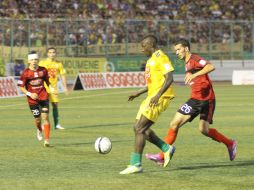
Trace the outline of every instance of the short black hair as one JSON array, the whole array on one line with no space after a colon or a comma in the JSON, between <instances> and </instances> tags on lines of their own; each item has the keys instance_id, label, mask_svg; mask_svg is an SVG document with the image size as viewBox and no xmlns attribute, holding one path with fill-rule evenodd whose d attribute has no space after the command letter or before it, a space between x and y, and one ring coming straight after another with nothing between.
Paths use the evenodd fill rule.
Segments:
<instances>
[{"instance_id":1,"label":"short black hair","mask_svg":"<svg viewBox=\"0 0 254 190\"><path fill-rule=\"evenodd\" d=\"M48 49L47 47L47 52L52 49L56 51L56 48L54 47L49 47Z\"/></svg>"},{"instance_id":2,"label":"short black hair","mask_svg":"<svg viewBox=\"0 0 254 190\"><path fill-rule=\"evenodd\" d=\"M188 40L181 38L179 39L177 39L174 43L174 45L180 44L185 47L189 47L188 48L190 52L190 44Z\"/></svg>"},{"instance_id":3,"label":"short black hair","mask_svg":"<svg viewBox=\"0 0 254 190\"><path fill-rule=\"evenodd\" d=\"M156 47L158 42L157 37L156 36L152 34L149 34L145 36L142 40L142 41L146 39L149 39L150 43L151 41L152 47Z\"/></svg>"},{"instance_id":4,"label":"short black hair","mask_svg":"<svg viewBox=\"0 0 254 190\"><path fill-rule=\"evenodd\" d=\"M30 55L31 54L37 54L37 52L33 50L34 51L30 51L28 54Z\"/></svg>"}]
</instances>

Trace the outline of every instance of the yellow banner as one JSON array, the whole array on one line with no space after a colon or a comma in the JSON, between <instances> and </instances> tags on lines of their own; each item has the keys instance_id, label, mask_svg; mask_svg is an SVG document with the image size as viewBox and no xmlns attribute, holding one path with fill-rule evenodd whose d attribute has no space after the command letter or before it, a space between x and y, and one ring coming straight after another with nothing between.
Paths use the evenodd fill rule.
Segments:
<instances>
[{"instance_id":1,"label":"yellow banner","mask_svg":"<svg viewBox=\"0 0 254 190\"><path fill-rule=\"evenodd\" d=\"M85 55L90 56L95 55L99 56L110 55L119 55L132 54L138 55L142 54L141 52L140 43L127 43L129 44L121 43L117 44L97 45L88 45L86 49L84 46L56 46L57 51L59 56L66 54L75 57L77 52L80 55ZM242 46L243 46L242 42L235 43L213 43L209 45L208 43L199 44L193 43L191 45L191 51L198 53L209 53L213 54L215 53L219 54L232 52L233 53L239 53L243 50ZM46 47L33 47L29 49L28 47L13 47L12 49L8 46L2 46L0 49L0 56L6 60L10 61L10 54L14 58L12 59L23 58L26 62L27 54L30 50L34 50L38 52L42 59L46 54ZM167 52L169 47L166 46L159 47ZM174 53L173 49L170 50Z\"/></svg>"},{"instance_id":2,"label":"yellow banner","mask_svg":"<svg viewBox=\"0 0 254 190\"><path fill-rule=\"evenodd\" d=\"M63 63L65 70L66 68L67 75L71 76L75 76L79 73L91 73L105 72L106 70L105 66L107 62L107 59L105 58L84 58L66 57L56 58Z\"/></svg>"}]
</instances>

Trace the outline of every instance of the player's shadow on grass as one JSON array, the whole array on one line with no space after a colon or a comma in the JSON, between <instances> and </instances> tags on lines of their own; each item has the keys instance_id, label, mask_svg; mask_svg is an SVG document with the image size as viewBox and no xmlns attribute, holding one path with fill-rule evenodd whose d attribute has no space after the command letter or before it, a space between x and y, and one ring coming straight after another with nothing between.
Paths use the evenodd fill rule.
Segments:
<instances>
[{"instance_id":1,"label":"player's shadow on grass","mask_svg":"<svg viewBox=\"0 0 254 190\"><path fill-rule=\"evenodd\" d=\"M73 127L67 130L69 130L83 128L88 128L101 127L105 127L120 126L128 126L133 125L133 123L127 122L125 123L115 123L101 124L91 125L79 126Z\"/></svg>"},{"instance_id":2,"label":"player's shadow on grass","mask_svg":"<svg viewBox=\"0 0 254 190\"><path fill-rule=\"evenodd\" d=\"M198 165L184 166L176 167L172 167L168 170L159 170L161 171L155 170L157 171L153 170L149 171L150 172L161 172L176 171L187 170L185 171L192 170L209 169L221 168L234 167L240 168L239 167L253 166L254 164L254 160L247 160L245 161L234 161L229 163L225 162L213 163L214 164L208 163L201 163Z\"/></svg>"},{"instance_id":3,"label":"player's shadow on grass","mask_svg":"<svg viewBox=\"0 0 254 190\"><path fill-rule=\"evenodd\" d=\"M227 162L223 162L212 164L204 163L206 164L191 166L187 166L177 167L171 170L195 170L204 169L215 168L232 167L250 166L253 166L254 164L254 160L247 160L245 161L236 161L230 162L230 164L225 163Z\"/></svg>"},{"instance_id":4,"label":"player's shadow on grass","mask_svg":"<svg viewBox=\"0 0 254 190\"><path fill-rule=\"evenodd\" d=\"M83 147L85 145L94 145L94 141L88 141L90 142L85 142L69 143L62 143L56 144L56 146L61 147L66 147L77 146L75 147L81 146ZM128 142L132 142L134 140L130 139L123 139L125 140L121 139L123 140L111 140L111 141L113 144L116 143Z\"/></svg>"}]
</instances>

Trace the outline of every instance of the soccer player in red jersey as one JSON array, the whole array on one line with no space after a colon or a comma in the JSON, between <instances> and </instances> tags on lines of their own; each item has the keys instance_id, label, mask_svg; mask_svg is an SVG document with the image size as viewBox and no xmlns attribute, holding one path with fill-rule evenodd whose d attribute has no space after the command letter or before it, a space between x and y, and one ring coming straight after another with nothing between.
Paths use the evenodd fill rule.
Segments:
<instances>
[{"instance_id":1,"label":"soccer player in red jersey","mask_svg":"<svg viewBox=\"0 0 254 190\"><path fill-rule=\"evenodd\" d=\"M170 124L170 127L167 135L165 138L165 142L171 145L175 142L177 135L178 131L185 123L190 122L199 115L200 116L199 127L200 132L204 135L211 138L216 141L225 144L228 150L230 160L233 161L236 156L237 141L230 139L217 131L215 128L208 128L213 121L213 116L215 108L215 96L213 88L212 83L208 75L208 73L212 72L216 68L212 64L198 55L190 53L190 44L187 40L183 39L179 39L174 45L174 47L176 54L180 59L184 60L186 64L185 66L186 74L185 79L185 84L191 86L191 97L179 108ZM164 161L163 154L146 154L146 158L155 161L158 165L163 164Z\"/></svg>"},{"instance_id":2,"label":"soccer player in red jersey","mask_svg":"<svg viewBox=\"0 0 254 190\"><path fill-rule=\"evenodd\" d=\"M33 52L29 53L28 58L29 67L24 70L18 82L18 85L23 93L26 94L28 103L31 111L35 119L35 124L37 128L37 138L40 142L43 139L42 134L41 122L43 123L44 127L44 145L45 147L49 147L50 124L49 121L48 117L49 109L49 97L47 92L44 86L45 81L48 85L49 83L49 79L47 70L43 67L38 67L39 59L38 55L35 51L31 51Z\"/></svg>"}]
</instances>

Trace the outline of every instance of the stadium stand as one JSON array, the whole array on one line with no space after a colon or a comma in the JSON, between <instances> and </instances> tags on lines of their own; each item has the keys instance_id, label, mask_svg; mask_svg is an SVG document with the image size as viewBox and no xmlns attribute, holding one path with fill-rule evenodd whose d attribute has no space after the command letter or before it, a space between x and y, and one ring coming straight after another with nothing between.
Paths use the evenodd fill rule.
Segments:
<instances>
[{"instance_id":1,"label":"stadium stand","mask_svg":"<svg viewBox=\"0 0 254 190\"><path fill-rule=\"evenodd\" d=\"M68 37L71 44L81 44L85 42L89 44L122 43L128 41L129 43L136 42L140 37L136 31L147 32L154 32L158 28L157 21L186 20L211 20L215 21L230 20L245 20L249 21L254 19L254 5L252 0L244 0L240 1L228 0L221 1L217 0L203 0L199 1L191 0L160 0L156 1L150 0L129 0L125 1L119 0L96 0L92 1L86 0L56 0L52 1L48 0L4 0L0 2L0 15L2 18L25 19L45 18L52 19L76 19L85 20L92 19L93 21L89 22L89 29L84 25L80 25L75 31L71 32ZM208 42L209 38L208 23L193 23L188 30L193 30L198 27L198 32L192 34L191 41L199 43ZM214 23L214 34L212 37L212 42L225 42L230 40L230 27L228 26L221 28L221 24ZM233 29L235 34L234 37L234 42L240 41L242 27L246 31L244 39L249 39L251 36L251 25L247 24L246 25L236 24ZM160 24L159 29L160 44L165 45L168 33L166 26ZM185 35L187 29L178 24L170 28L172 33L176 34L180 37ZM31 34L31 38L44 38L42 31L35 30L35 33ZM124 31L126 23L136 22L135 24L128 28L128 39ZM244 50L251 50L251 43L245 43ZM144 26L143 22L137 23L137 19L149 21ZM20 25L19 30L23 30L24 26ZM174 34L174 37L170 36L170 40L176 37ZM103 21L107 19L107 24Z\"/></svg>"},{"instance_id":2,"label":"stadium stand","mask_svg":"<svg viewBox=\"0 0 254 190\"><path fill-rule=\"evenodd\" d=\"M228 0L221 1L217 0L203 0L199 1L191 0L160 0L156 1L150 0L129 0L125 1L119 0L95 0L91 1L87 0L56 0L52 1L48 0L2 0L0 3L0 13L1 17L22 18L68 18L76 16L83 19L101 19L118 18L141 19L150 20L155 18L157 20L165 20L205 19L214 19L223 20L227 19L229 20L238 19L249 20L253 19L253 10L254 6L252 0L244 0L240 1Z\"/></svg>"}]
</instances>

